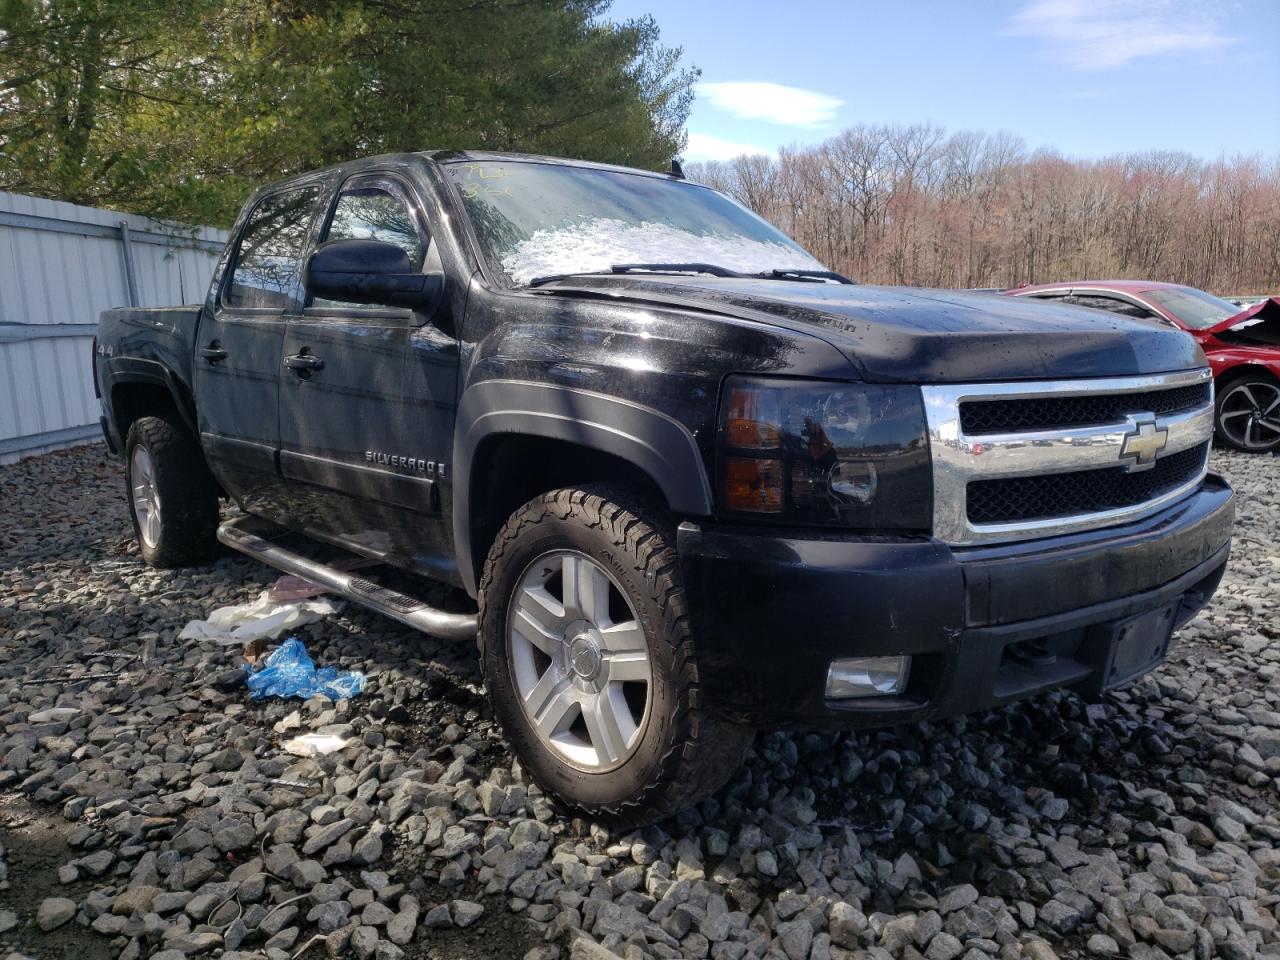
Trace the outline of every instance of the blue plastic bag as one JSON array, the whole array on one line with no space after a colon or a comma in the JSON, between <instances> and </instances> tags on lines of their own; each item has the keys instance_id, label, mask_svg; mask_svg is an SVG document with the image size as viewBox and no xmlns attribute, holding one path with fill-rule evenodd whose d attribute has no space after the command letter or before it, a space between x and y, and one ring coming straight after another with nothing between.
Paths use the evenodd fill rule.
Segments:
<instances>
[{"instance_id":1,"label":"blue plastic bag","mask_svg":"<svg viewBox=\"0 0 1280 960\"><path fill-rule=\"evenodd\" d=\"M271 696L309 698L318 694L337 700L356 696L364 689L365 678L362 673L353 671L339 673L335 667L329 666L317 669L300 639L290 638L268 656L262 668L256 672L246 665L247 679L251 699L258 700Z\"/></svg>"}]
</instances>

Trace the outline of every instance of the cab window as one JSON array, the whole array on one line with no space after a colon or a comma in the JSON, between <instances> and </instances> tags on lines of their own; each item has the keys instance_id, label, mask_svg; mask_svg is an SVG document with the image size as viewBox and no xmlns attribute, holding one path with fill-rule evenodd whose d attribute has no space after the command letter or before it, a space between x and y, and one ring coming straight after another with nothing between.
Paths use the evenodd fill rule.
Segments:
<instances>
[{"instance_id":1,"label":"cab window","mask_svg":"<svg viewBox=\"0 0 1280 960\"><path fill-rule=\"evenodd\" d=\"M372 239L392 243L405 251L414 270L422 269L426 243L418 227L407 197L397 186L385 181L366 182L346 186L339 195L325 240L360 239Z\"/></svg>"},{"instance_id":2,"label":"cab window","mask_svg":"<svg viewBox=\"0 0 1280 960\"><path fill-rule=\"evenodd\" d=\"M288 309L296 304L302 267L302 256L312 216L322 191L318 184L266 196L261 200L251 214L242 234L234 268L224 296L224 305L231 308L248 309Z\"/></svg>"}]
</instances>

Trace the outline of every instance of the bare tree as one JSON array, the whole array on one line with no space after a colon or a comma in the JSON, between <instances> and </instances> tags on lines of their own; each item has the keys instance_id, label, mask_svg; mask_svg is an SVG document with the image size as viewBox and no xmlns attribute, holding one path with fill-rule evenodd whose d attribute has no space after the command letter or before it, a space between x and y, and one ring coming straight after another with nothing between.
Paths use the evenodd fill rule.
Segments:
<instances>
[{"instance_id":1,"label":"bare tree","mask_svg":"<svg viewBox=\"0 0 1280 960\"><path fill-rule=\"evenodd\" d=\"M1223 293L1280 292L1280 158L1234 157L1208 162L1183 153L1155 151L1082 161L1044 150L1030 152L1020 138L1004 132L947 131L932 125L863 125L852 127L814 147L783 149L776 158L754 155L717 163L689 165L690 175L730 195L781 227L827 264L867 282L991 288L1076 278L1138 278L1182 282Z\"/></svg>"}]
</instances>

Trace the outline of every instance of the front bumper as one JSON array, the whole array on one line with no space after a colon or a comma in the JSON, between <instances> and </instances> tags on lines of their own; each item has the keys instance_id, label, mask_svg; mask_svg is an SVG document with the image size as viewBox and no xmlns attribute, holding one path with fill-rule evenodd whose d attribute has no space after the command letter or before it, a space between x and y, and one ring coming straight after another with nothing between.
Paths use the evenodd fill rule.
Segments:
<instances>
[{"instance_id":1,"label":"front bumper","mask_svg":"<svg viewBox=\"0 0 1280 960\"><path fill-rule=\"evenodd\" d=\"M712 706L730 719L762 726L803 725L880 726L972 712L1063 686L1092 697L1145 673L1165 658L1170 632L1205 606L1221 579L1229 553L1234 511L1231 488L1212 473L1197 492L1158 514L1129 525L1037 541L956 549L933 539L813 537L812 532L788 536L742 527L681 524L678 544L695 630L701 685ZM829 702L824 695L827 666L837 657L912 656L908 689L901 695ZM1026 657L1026 641L1033 641L1053 656Z\"/></svg>"}]
</instances>

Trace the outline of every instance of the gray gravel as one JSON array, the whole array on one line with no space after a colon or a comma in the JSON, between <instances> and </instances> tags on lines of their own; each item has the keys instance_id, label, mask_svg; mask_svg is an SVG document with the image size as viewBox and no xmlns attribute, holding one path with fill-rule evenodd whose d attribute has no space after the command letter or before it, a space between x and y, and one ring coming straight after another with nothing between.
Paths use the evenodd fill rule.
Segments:
<instances>
[{"instance_id":1,"label":"gray gravel","mask_svg":"<svg viewBox=\"0 0 1280 960\"><path fill-rule=\"evenodd\" d=\"M175 640L181 625L219 605L252 599L275 574L233 555L203 569L164 573L144 567L129 536L120 465L92 446L0 469L0 957L299 957L621 957L921 958L932 960L1073 956L1280 958L1280 649L1275 587L1280 575L1280 459L1214 454L1240 493L1237 552L1217 601L1181 632L1167 666L1098 705L1063 694L961 720L866 734L760 734L748 764L714 799L660 826L625 835L569 817L523 778L489 716L471 650L437 642L358 609L297 631L316 661L368 673L367 691L353 702L249 702L232 651ZM281 742L306 730L341 733L354 743L331 757L303 760L283 753Z\"/></svg>"}]
</instances>

